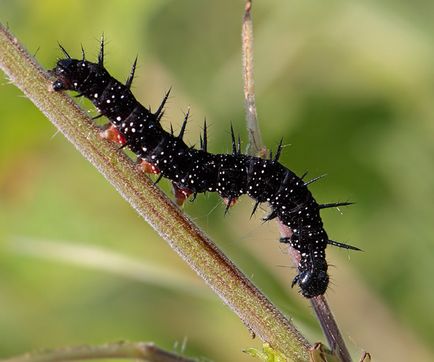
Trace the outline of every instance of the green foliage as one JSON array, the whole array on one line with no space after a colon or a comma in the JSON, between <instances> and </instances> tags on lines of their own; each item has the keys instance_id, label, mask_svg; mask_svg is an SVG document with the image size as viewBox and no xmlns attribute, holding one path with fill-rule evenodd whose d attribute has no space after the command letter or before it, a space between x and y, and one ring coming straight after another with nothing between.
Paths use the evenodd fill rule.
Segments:
<instances>
[{"instance_id":1,"label":"green foliage","mask_svg":"<svg viewBox=\"0 0 434 362\"><path fill-rule=\"evenodd\" d=\"M254 348L249 348L243 351L246 353L251 356L256 358L264 362L284 362L287 360L286 357L277 351L274 350L268 343L264 343L261 350Z\"/></svg>"}]
</instances>

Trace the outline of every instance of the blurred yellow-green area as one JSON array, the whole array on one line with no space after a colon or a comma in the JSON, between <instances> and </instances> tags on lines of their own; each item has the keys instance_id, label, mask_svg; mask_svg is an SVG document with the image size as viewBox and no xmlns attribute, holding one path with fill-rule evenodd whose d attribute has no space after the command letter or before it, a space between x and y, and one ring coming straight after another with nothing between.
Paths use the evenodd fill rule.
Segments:
<instances>
[{"instance_id":1,"label":"blurred yellow-green area","mask_svg":"<svg viewBox=\"0 0 434 362\"><path fill-rule=\"evenodd\" d=\"M282 136L286 145L281 161L299 175L308 170L311 177L326 173L328 177L310 187L319 202L356 201L353 207L323 211L324 222L330 238L362 247L362 254L329 247L327 251L333 283L326 294L355 360L366 349L378 361L434 361L434 2L426 0L408 2L339 0L323 1L256 0L254 6L256 100L265 145L274 149ZM0 91L0 358L37 349L125 340L152 341L169 350L212 361L252 361L252 357L242 353L243 349L262 346L223 303L179 258L21 93L3 76ZM197 145L204 116L209 124L209 147L212 152L225 152L230 148L229 129L231 121L247 145L242 88L240 33L244 5L242 0L53 1L1 0L0 18L45 68L52 68L60 55L57 40L75 57L79 57L82 43L90 59L96 58L101 32L107 40L106 66L116 78L126 79L135 56L139 56L137 75L133 87L138 99L155 110L169 86L173 89L163 122L166 130L172 123L177 130L189 105L193 116L187 132L188 143ZM295 272L284 247L278 243L277 224L260 222L267 210L265 206L249 221L252 201L245 197L224 218L222 202L214 195L206 195L185 206L185 210L276 305L290 317L311 342L325 341L308 302L289 287ZM77 101L96 115L87 101ZM170 194L169 182L163 180L162 187Z\"/></svg>"}]
</instances>

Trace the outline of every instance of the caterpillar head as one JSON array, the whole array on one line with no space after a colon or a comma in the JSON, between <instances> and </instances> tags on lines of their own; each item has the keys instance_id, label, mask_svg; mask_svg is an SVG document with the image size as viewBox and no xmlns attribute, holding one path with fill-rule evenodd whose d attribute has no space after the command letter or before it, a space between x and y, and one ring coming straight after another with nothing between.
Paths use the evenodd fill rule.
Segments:
<instances>
[{"instance_id":1,"label":"caterpillar head","mask_svg":"<svg viewBox=\"0 0 434 362\"><path fill-rule=\"evenodd\" d=\"M68 58L64 59L61 59L57 62L56 67L51 71L57 78L53 84L53 88L55 91L66 90L72 90L79 91L80 87L88 76L91 69L91 63L87 62L87 61Z\"/></svg>"},{"instance_id":2,"label":"caterpillar head","mask_svg":"<svg viewBox=\"0 0 434 362\"><path fill-rule=\"evenodd\" d=\"M315 261L312 266L305 270L301 270L299 274L293 279L292 286L298 284L302 295L307 298L311 298L320 295L324 294L327 288L329 281L329 277L327 273L327 263L320 261Z\"/></svg>"}]
</instances>

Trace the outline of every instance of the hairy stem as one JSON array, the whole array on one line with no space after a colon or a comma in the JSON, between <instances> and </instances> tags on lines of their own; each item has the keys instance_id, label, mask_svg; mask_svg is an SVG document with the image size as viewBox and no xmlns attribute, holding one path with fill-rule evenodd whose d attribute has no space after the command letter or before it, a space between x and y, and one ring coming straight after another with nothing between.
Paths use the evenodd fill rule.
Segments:
<instances>
[{"instance_id":1,"label":"hairy stem","mask_svg":"<svg viewBox=\"0 0 434 362\"><path fill-rule=\"evenodd\" d=\"M274 348L294 361L308 361L309 344L286 317L262 294L198 227L193 224L151 181L135 168L133 162L122 152L116 152L116 147L99 136L99 131L88 116L65 94L52 91L50 77L35 61L4 26L0 25L0 67L14 84L21 89L24 93L86 158L96 167L124 198L169 244L184 260L218 295L240 318L249 329Z\"/></svg>"},{"instance_id":2,"label":"hairy stem","mask_svg":"<svg viewBox=\"0 0 434 362\"><path fill-rule=\"evenodd\" d=\"M247 127L249 135L250 143L248 152L251 154L257 153L261 150L266 150L262 140L259 124L257 118L253 73L253 30L251 14L252 0L247 0L246 3L243 21L242 39L243 59L244 90L245 98ZM309 300L316 314L322 328L323 332L327 339L330 349L344 362L350 362L351 358L333 315L324 296L319 296ZM291 237L292 233L291 229L279 222L281 236L287 238ZM298 265L299 256L298 252L289 247L289 253L295 265Z\"/></svg>"},{"instance_id":3,"label":"hairy stem","mask_svg":"<svg viewBox=\"0 0 434 362\"><path fill-rule=\"evenodd\" d=\"M0 360L2 362L48 362L73 361L114 358L120 358L151 362L194 362L194 360L177 355L159 348L152 343L148 342L120 342L116 343L112 343L96 346L81 346L73 347L29 353L21 356Z\"/></svg>"}]
</instances>

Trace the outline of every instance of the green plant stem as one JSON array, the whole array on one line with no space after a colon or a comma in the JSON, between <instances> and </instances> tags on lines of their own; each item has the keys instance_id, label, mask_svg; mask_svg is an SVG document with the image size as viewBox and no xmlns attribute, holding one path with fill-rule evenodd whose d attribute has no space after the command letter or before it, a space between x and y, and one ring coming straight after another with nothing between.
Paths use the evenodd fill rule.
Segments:
<instances>
[{"instance_id":1,"label":"green plant stem","mask_svg":"<svg viewBox=\"0 0 434 362\"><path fill-rule=\"evenodd\" d=\"M204 234L200 229L196 226L142 173L138 171L131 160L122 152L118 152L115 146L99 136L99 131L88 116L65 94L52 92L50 76L35 61L4 26L0 25L0 66L11 82L21 89L24 93L86 158L90 161L135 209L169 244L188 264L219 296L240 318L248 328L275 349L294 361L308 361L309 344L286 317L278 310Z\"/></svg>"},{"instance_id":2,"label":"green plant stem","mask_svg":"<svg viewBox=\"0 0 434 362\"><path fill-rule=\"evenodd\" d=\"M0 360L0 362L47 362L74 361L96 359L119 358L153 362L194 362L193 359L186 358L161 349L150 342L120 342L116 343L111 343L98 346L81 346L52 350L41 351L30 353L20 356Z\"/></svg>"}]
</instances>

